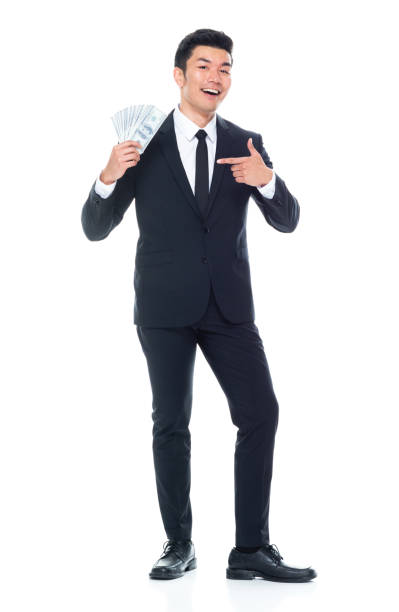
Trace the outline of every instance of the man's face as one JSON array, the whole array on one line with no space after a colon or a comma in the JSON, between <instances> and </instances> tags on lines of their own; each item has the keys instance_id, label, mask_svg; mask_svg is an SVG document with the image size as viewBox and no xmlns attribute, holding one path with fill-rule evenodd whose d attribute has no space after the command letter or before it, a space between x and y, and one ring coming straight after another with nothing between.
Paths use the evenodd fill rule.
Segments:
<instances>
[{"instance_id":1,"label":"man's face","mask_svg":"<svg viewBox=\"0 0 399 612\"><path fill-rule=\"evenodd\" d=\"M182 70L176 67L174 69L174 77L181 90L182 101L201 113L213 113L228 93L231 83L231 57L229 53L222 49L206 46L196 46L191 56L187 61L186 68L186 76L184 77ZM217 90L219 94L205 93L203 89L208 89Z\"/></svg>"}]
</instances>

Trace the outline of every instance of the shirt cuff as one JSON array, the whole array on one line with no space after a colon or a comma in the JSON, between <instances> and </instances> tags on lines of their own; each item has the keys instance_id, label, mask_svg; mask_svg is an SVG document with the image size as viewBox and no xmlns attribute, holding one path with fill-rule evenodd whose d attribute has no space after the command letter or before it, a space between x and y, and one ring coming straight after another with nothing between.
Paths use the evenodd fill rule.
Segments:
<instances>
[{"instance_id":1,"label":"shirt cuff","mask_svg":"<svg viewBox=\"0 0 399 612\"><path fill-rule=\"evenodd\" d=\"M97 194L101 197L103 198L107 198L113 191L115 187L116 183L116 181L110 184L106 184L101 181L100 179L100 175L99 175L96 180L95 186L94 189Z\"/></svg>"},{"instance_id":2,"label":"shirt cuff","mask_svg":"<svg viewBox=\"0 0 399 612\"><path fill-rule=\"evenodd\" d=\"M273 171L273 175L270 181L263 187L257 187L257 188L261 194L262 195L267 198L271 199L274 197L275 191L276 176L274 170Z\"/></svg>"}]
</instances>

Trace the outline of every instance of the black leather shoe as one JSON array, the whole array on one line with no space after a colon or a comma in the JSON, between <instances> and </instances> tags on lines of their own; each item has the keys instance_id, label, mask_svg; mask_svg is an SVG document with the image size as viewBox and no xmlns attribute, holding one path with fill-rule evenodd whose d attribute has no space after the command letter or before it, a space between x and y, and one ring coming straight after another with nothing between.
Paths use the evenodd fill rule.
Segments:
<instances>
[{"instance_id":1,"label":"black leather shoe","mask_svg":"<svg viewBox=\"0 0 399 612\"><path fill-rule=\"evenodd\" d=\"M226 571L226 577L232 579L250 580L259 577L268 580L282 582L306 582L318 576L316 572L312 567L300 568L293 566L289 566L281 561L283 558L279 552L277 546L268 544L261 547L258 551L251 553L245 553L238 551L235 547L231 551L228 560L228 567Z\"/></svg>"},{"instance_id":2,"label":"black leather shoe","mask_svg":"<svg viewBox=\"0 0 399 612\"><path fill-rule=\"evenodd\" d=\"M182 576L188 571L197 568L197 561L195 557L195 552L192 540L179 540L169 539L164 544L164 549L162 555L153 566L149 576L158 579L174 579Z\"/></svg>"}]
</instances>

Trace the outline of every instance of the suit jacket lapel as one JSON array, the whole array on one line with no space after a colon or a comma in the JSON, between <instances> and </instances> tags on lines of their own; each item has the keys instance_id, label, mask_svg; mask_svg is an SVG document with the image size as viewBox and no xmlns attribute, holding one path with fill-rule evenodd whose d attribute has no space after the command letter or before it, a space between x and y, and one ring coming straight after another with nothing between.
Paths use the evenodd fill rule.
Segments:
<instances>
[{"instance_id":1,"label":"suit jacket lapel","mask_svg":"<svg viewBox=\"0 0 399 612\"><path fill-rule=\"evenodd\" d=\"M194 211L201 220L204 220L195 197L192 190L179 154L174 126L173 115L174 108L162 124L158 131L161 149L172 173L177 183ZM226 165L216 163L217 158L227 157L231 154L232 148L232 138L227 123L218 115L216 115L217 142L214 167L209 195L208 207L205 217L209 216L213 204L222 180Z\"/></svg>"},{"instance_id":2,"label":"suit jacket lapel","mask_svg":"<svg viewBox=\"0 0 399 612\"><path fill-rule=\"evenodd\" d=\"M218 164L216 159L232 156L233 146L233 139L227 123L226 123L224 119L217 115L216 125L217 131L217 139L214 165L209 197L207 216L209 216L224 175L226 171L226 164Z\"/></svg>"},{"instance_id":3,"label":"suit jacket lapel","mask_svg":"<svg viewBox=\"0 0 399 612\"><path fill-rule=\"evenodd\" d=\"M173 109L162 124L158 131L161 150L178 185L196 214L200 215L197 202L193 193L182 163L178 149L173 118Z\"/></svg>"}]
</instances>

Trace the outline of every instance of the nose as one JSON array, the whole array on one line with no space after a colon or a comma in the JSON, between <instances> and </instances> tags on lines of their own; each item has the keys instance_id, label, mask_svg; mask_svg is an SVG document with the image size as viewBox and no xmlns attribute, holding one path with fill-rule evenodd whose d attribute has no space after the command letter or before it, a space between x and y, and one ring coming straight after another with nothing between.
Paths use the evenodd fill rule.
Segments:
<instances>
[{"instance_id":1,"label":"nose","mask_svg":"<svg viewBox=\"0 0 399 612\"><path fill-rule=\"evenodd\" d=\"M220 85L220 78L217 67L213 69L210 69L208 76L210 84L211 83L212 83Z\"/></svg>"}]
</instances>

